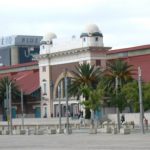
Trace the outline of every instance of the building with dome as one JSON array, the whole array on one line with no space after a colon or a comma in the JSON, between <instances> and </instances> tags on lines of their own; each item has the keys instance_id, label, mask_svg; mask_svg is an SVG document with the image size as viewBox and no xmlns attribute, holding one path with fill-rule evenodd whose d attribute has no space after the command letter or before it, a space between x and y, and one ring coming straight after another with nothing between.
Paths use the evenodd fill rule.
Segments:
<instances>
[{"instance_id":1,"label":"building with dome","mask_svg":"<svg viewBox=\"0 0 150 150\"><path fill-rule=\"evenodd\" d=\"M150 66L150 45L140 46L134 47L115 50L111 51L111 47L104 46L103 39L103 35L98 26L94 24L86 26L84 31L80 34L80 39L72 39L59 43L59 41L54 33L49 33L42 38L41 43L40 50L40 54L36 57L38 61L39 67L40 84L41 90L41 117L57 117L59 110L59 91L60 89L61 111L61 115L65 117L66 109L65 84L65 76L69 81L72 76L71 71L74 70L76 65L83 63L96 64L94 65L99 66L102 68L106 68L106 62L110 60L119 58L123 59L129 63L134 65L135 69L140 65L143 71L143 76L145 81L150 81L150 77L145 73L148 68L148 63ZM71 97L68 102L69 104L69 111L74 117L78 112L79 110L84 109L80 105L76 97ZM133 78L137 78L137 74L135 74Z\"/></svg>"},{"instance_id":2,"label":"building with dome","mask_svg":"<svg viewBox=\"0 0 150 150\"><path fill-rule=\"evenodd\" d=\"M72 75L71 71L74 70L76 65L84 63L94 64L102 68L106 68L106 62L113 59L122 59L126 61L131 65L133 65L136 71L138 66L140 66L142 70L142 79L146 82L150 82L149 70L150 62L150 45L144 45L127 48L112 50L112 48L104 45L103 40L103 35L98 26L94 24L92 24L85 27L79 38L73 36L69 39L60 39L56 34L51 32L40 38L39 45L40 48L39 53L34 56L34 61L26 63L22 63L15 61L13 65L8 67L6 66L0 67L0 78L8 76L16 80L16 82L23 91L26 97L25 102L25 116L32 117L57 117L59 110L59 97L61 101L61 115L64 116L66 115L66 108L65 85L65 78L69 82L73 75ZM68 101L69 107L69 111L74 117L79 111L83 109L80 105L76 97L71 97ZM13 107L14 117L18 117L20 114L20 99L17 103L15 102L12 103ZM105 113L110 112L110 110L105 109ZM137 79L137 74L135 74L133 78ZM24 48L25 44L18 46ZM11 56L18 56L16 52L16 55Z\"/></svg>"},{"instance_id":3,"label":"building with dome","mask_svg":"<svg viewBox=\"0 0 150 150\"><path fill-rule=\"evenodd\" d=\"M58 102L59 104L58 90L58 86L60 89L60 93L62 116L65 116L66 110L65 86L65 79L64 81L65 76L67 76L68 82L72 76L71 71L74 70L76 65L83 63L88 63L92 64L99 65L104 68L106 67L106 57L107 51L111 49L111 47L108 47L104 46L103 41L103 36L101 32L97 26L93 24L92 25L88 25L80 36L80 39L71 39L65 43L60 43L56 44L57 42L57 36L53 33L49 33L45 35L41 41L40 49L40 53L37 57L39 64L39 70L41 90L41 116L44 117L49 117L53 116L56 117L59 111ZM78 112L80 108L81 110L79 103L80 103L77 99L77 97L73 97L69 99L69 111L74 117ZM63 46L60 45L63 44Z\"/></svg>"}]
</instances>

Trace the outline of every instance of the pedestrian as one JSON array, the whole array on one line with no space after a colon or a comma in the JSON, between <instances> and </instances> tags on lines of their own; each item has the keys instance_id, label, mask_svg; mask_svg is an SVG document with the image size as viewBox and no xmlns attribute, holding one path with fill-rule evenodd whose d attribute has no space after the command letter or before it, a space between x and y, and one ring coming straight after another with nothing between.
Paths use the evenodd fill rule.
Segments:
<instances>
[{"instance_id":1,"label":"pedestrian","mask_svg":"<svg viewBox=\"0 0 150 150\"><path fill-rule=\"evenodd\" d=\"M121 122L122 124L125 120L125 116L123 114L121 117Z\"/></svg>"},{"instance_id":2,"label":"pedestrian","mask_svg":"<svg viewBox=\"0 0 150 150\"><path fill-rule=\"evenodd\" d=\"M148 121L144 115L144 122L146 130L148 130Z\"/></svg>"}]
</instances>

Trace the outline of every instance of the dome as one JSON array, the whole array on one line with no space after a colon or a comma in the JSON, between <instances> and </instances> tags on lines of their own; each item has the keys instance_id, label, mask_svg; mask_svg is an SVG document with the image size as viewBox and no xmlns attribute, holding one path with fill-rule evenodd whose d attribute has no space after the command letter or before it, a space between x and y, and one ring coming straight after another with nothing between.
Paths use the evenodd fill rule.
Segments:
<instances>
[{"instance_id":1,"label":"dome","mask_svg":"<svg viewBox=\"0 0 150 150\"><path fill-rule=\"evenodd\" d=\"M51 41L53 39L57 38L56 34L49 32L51 33L47 33L43 38L42 41Z\"/></svg>"},{"instance_id":2,"label":"dome","mask_svg":"<svg viewBox=\"0 0 150 150\"><path fill-rule=\"evenodd\" d=\"M91 25L87 25L85 29L85 33L91 33L100 32L100 31L97 25L93 24L89 24Z\"/></svg>"},{"instance_id":3,"label":"dome","mask_svg":"<svg viewBox=\"0 0 150 150\"><path fill-rule=\"evenodd\" d=\"M100 32L102 31L100 31L98 26L94 24L91 24L86 26L84 31L81 35L80 37L82 38L83 37L96 36L98 36L103 37L102 33Z\"/></svg>"}]
</instances>

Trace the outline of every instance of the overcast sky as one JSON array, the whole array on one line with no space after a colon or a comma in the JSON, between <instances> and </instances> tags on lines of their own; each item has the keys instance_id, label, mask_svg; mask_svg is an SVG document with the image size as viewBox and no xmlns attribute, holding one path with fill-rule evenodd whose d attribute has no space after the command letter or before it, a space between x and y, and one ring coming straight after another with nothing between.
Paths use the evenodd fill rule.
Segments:
<instances>
[{"instance_id":1,"label":"overcast sky","mask_svg":"<svg viewBox=\"0 0 150 150\"><path fill-rule=\"evenodd\" d=\"M97 24L104 36L104 46L111 46L115 48L134 46L148 44L150 44L150 0L0 0L0 36L15 35L15 34L36 35L43 35L48 32L52 32L56 33L57 37L70 37L73 35L80 36L80 34L84 29L87 24Z\"/></svg>"}]
</instances>

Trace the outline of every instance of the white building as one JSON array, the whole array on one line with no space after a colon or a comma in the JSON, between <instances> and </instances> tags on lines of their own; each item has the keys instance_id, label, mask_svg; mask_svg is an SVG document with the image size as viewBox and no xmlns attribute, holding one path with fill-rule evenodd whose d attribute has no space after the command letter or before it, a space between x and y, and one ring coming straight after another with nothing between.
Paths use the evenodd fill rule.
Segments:
<instances>
[{"instance_id":1,"label":"white building","mask_svg":"<svg viewBox=\"0 0 150 150\"><path fill-rule=\"evenodd\" d=\"M74 70L75 65L79 65L77 64L85 62L92 64L98 65L104 68L105 68L106 64L106 52L112 47L105 47L103 43L103 35L99 29L97 25L93 24L92 25L88 25L85 29L81 35L79 40L74 37L66 42L64 41L60 43L59 44L59 39L57 37L54 33L49 33L45 35L41 41L40 51L40 55L38 56L37 57L39 64L40 82L42 94L41 99L41 117L46 117L57 116L58 112L58 86L60 87L61 103L61 110L62 116L64 116L66 112L66 107L65 88L64 76L65 78L65 71L67 68L67 72L66 74L68 81L69 81L72 76L71 71L72 70ZM69 109L70 113L74 116L78 113L79 109L80 109L79 102L76 97L73 97L69 99Z\"/></svg>"}]
</instances>

